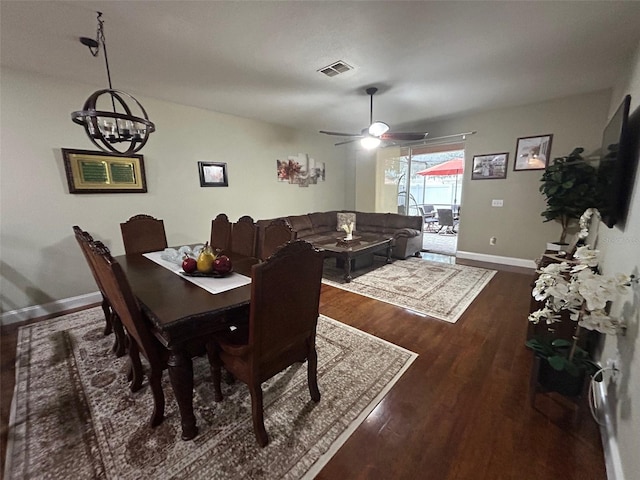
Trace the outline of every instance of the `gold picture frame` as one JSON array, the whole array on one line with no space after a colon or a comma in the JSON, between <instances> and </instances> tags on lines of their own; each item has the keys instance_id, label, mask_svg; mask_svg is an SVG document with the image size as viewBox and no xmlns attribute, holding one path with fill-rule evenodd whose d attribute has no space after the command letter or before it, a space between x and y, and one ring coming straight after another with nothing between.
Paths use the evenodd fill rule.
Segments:
<instances>
[{"instance_id":1,"label":"gold picture frame","mask_svg":"<svg viewBox=\"0 0 640 480\"><path fill-rule=\"evenodd\" d=\"M130 155L124 156L92 151L67 149L62 149L66 175L68 183L69 193L147 193L143 155Z\"/></svg>"}]
</instances>

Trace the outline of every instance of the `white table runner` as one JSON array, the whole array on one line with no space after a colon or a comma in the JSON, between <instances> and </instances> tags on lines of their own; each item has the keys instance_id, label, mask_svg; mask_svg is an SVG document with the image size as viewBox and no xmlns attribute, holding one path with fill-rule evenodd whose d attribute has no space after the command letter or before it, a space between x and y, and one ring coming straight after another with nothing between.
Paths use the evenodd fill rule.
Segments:
<instances>
[{"instance_id":1,"label":"white table runner","mask_svg":"<svg viewBox=\"0 0 640 480\"><path fill-rule=\"evenodd\" d=\"M234 272L227 276L221 278L209 277L198 277L188 276L180 274L182 270L181 266L165 260L161 258L163 251L159 251L142 254L147 258L178 275L182 278L200 287L213 294L221 293L225 291L231 290L251 283L251 279L243 275Z\"/></svg>"}]
</instances>

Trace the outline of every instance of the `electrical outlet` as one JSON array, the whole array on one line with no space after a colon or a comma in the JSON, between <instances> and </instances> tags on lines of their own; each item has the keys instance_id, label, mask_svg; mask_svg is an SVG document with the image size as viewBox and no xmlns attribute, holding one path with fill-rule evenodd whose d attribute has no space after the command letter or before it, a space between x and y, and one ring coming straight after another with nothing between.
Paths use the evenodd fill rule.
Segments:
<instances>
[{"instance_id":1,"label":"electrical outlet","mask_svg":"<svg viewBox=\"0 0 640 480\"><path fill-rule=\"evenodd\" d=\"M503 200L501 199L493 199L492 202L492 207L503 207Z\"/></svg>"},{"instance_id":2,"label":"electrical outlet","mask_svg":"<svg viewBox=\"0 0 640 480\"><path fill-rule=\"evenodd\" d=\"M497 241L497 238L495 237L490 237L490 239L489 244L493 246L496 245Z\"/></svg>"}]
</instances>

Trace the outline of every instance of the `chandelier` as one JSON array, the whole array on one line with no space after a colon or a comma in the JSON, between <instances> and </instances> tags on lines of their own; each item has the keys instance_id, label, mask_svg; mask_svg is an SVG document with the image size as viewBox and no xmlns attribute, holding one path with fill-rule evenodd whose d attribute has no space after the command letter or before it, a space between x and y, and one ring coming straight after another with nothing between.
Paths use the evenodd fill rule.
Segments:
<instances>
[{"instance_id":1,"label":"chandelier","mask_svg":"<svg viewBox=\"0 0 640 480\"><path fill-rule=\"evenodd\" d=\"M113 89L111 79L105 40L102 16L102 12L97 12L98 27L95 40L87 37L80 37L80 42L88 47L94 57L98 55L101 43L103 49L108 80L109 88L96 91L86 100L82 110L73 112L71 116L73 122L83 126L88 137L97 147L103 151L120 155L127 155L137 152L146 144L149 134L155 131L155 124L150 121L144 108L133 96L125 92ZM112 110L98 110L98 102L102 105L110 105ZM141 115L135 115L130 107L134 107L134 111Z\"/></svg>"}]
</instances>

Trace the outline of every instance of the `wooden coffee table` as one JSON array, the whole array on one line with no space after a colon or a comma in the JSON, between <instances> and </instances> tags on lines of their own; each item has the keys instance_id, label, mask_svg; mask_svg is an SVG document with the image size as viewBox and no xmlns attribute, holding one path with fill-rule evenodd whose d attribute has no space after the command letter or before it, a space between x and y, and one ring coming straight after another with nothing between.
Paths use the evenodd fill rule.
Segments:
<instances>
[{"instance_id":1,"label":"wooden coffee table","mask_svg":"<svg viewBox=\"0 0 640 480\"><path fill-rule=\"evenodd\" d=\"M362 266L358 263L367 257L373 258L373 253L386 250L386 263L391 263L392 243L393 238L388 236L380 235L363 234L354 236L353 241L348 242L344 242L341 236L314 243L317 248L322 248L325 252L325 257L332 257L337 259L338 266L343 262L344 272L344 278L347 283L352 280L351 271ZM371 262L365 260L364 264L370 264Z\"/></svg>"}]
</instances>

